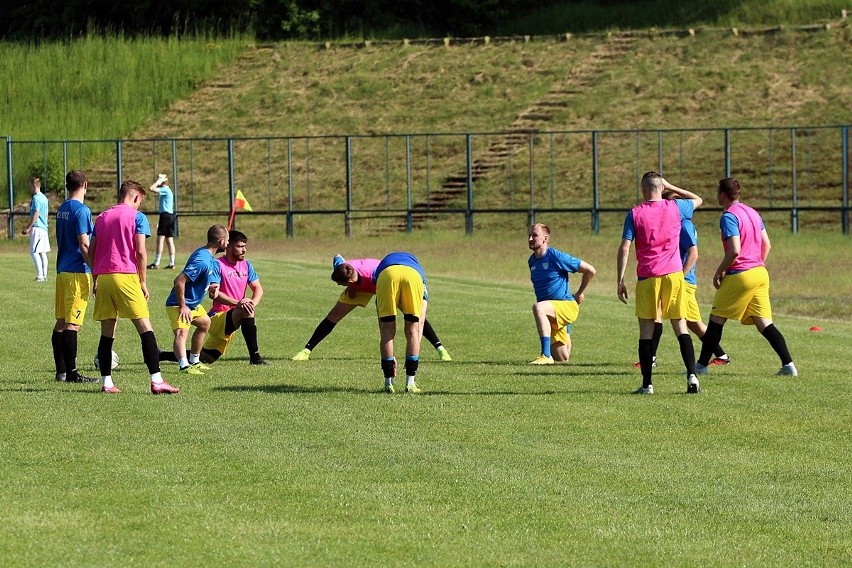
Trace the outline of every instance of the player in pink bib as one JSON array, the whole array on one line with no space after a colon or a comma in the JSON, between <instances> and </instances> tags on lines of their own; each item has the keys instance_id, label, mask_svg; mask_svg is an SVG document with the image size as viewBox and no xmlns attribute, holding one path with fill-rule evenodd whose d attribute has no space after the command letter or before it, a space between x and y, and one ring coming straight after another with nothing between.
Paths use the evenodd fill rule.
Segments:
<instances>
[{"instance_id":1,"label":"player in pink bib","mask_svg":"<svg viewBox=\"0 0 852 568\"><path fill-rule=\"evenodd\" d=\"M643 378L643 385L635 392L639 394L653 394L652 376L654 327L658 312L665 319L670 319L678 340L681 354L687 370L687 393L695 394L701 391L695 372L695 354L685 319L686 307L685 285L679 246L682 219L691 219L694 210L703 203L698 195L672 185L656 172L648 172L642 177L641 186L645 201L632 209L626 216L621 243L617 257L617 296L623 303L627 303L628 293L624 280L631 243L635 240L637 263L636 306L635 312L639 322L639 360ZM663 189L673 192L678 197L673 200L662 199Z\"/></svg>"},{"instance_id":2,"label":"player in pink bib","mask_svg":"<svg viewBox=\"0 0 852 568\"><path fill-rule=\"evenodd\" d=\"M773 323L769 293L769 276L764 264L772 245L762 219L756 211L740 201L741 187L736 178L724 178L718 184L718 202L725 210L720 219L721 235L725 254L714 275L713 282L716 289L711 314L697 366L698 373L705 374L715 345L719 344L725 322L729 319L736 319L747 325L754 325L770 344L780 359L782 365L777 375L797 376L798 373L783 336Z\"/></svg>"}]
</instances>

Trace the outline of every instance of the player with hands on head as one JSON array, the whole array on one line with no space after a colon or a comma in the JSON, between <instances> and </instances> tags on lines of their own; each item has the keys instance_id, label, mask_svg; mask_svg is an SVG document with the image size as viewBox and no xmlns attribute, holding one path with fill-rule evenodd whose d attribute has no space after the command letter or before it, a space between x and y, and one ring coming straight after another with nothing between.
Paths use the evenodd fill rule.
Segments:
<instances>
[{"instance_id":1,"label":"player with hands on head","mask_svg":"<svg viewBox=\"0 0 852 568\"><path fill-rule=\"evenodd\" d=\"M636 394L653 394L653 337L655 322L659 313L663 319L669 319L676 334L682 358L687 370L687 394L697 394L701 389L695 373L695 358L694 349L685 320L686 306L685 282L679 248L682 219L691 219L695 209L703 203L698 195L673 185L656 172L647 172L642 176L641 187L644 201L632 209L626 216L617 257L617 296L625 305L629 297L624 280L631 243L636 242L637 275L635 312L639 323L639 359L643 382ZM678 197L674 200L662 199L663 190L670 190Z\"/></svg>"}]
</instances>

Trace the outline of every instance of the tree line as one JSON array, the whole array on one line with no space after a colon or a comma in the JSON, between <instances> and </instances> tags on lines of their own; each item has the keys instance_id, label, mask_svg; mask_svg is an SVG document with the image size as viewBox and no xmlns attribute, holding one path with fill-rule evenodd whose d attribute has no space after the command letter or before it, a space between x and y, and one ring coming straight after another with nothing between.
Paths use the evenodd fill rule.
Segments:
<instances>
[{"instance_id":1,"label":"tree line","mask_svg":"<svg viewBox=\"0 0 852 568\"><path fill-rule=\"evenodd\" d=\"M114 33L126 36L145 35L180 36L184 34L205 34L250 33L259 39L278 40L295 38L316 40L349 36L357 37L380 36L416 37L426 35L459 37L486 34L502 21L526 7L533 8L532 3L519 0L231 0L137 0L133 2L106 0L34 0L25 2L6 3L4 23L0 24L4 39L24 41L67 39L94 33ZM556 2L544 0L535 3L535 8Z\"/></svg>"}]
</instances>

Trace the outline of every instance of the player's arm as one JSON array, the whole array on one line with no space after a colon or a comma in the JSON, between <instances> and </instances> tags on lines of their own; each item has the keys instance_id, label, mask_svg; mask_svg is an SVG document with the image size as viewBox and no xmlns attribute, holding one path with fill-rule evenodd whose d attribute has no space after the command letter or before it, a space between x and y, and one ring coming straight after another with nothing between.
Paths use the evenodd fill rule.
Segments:
<instances>
[{"instance_id":1,"label":"player's arm","mask_svg":"<svg viewBox=\"0 0 852 568\"><path fill-rule=\"evenodd\" d=\"M725 273L736 260L740 254L741 248L741 241L739 235L732 235L726 239L726 249L725 254L714 275L713 282L715 288L719 288L722 279Z\"/></svg>"},{"instance_id":2,"label":"player's arm","mask_svg":"<svg viewBox=\"0 0 852 568\"><path fill-rule=\"evenodd\" d=\"M254 307L257 307L263 297L264 291L259 279L248 283L248 286L251 291L251 295L250 299L249 299Z\"/></svg>"},{"instance_id":3,"label":"player's arm","mask_svg":"<svg viewBox=\"0 0 852 568\"><path fill-rule=\"evenodd\" d=\"M624 280L628 257L632 241L629 239L623 238L617 254L617 296L623 303L627 303L628 295L627 289Z\"/></svg>"},{"instance_id":4,"label":"player's arm","mask_svg":"<svg viewBox=\"0 0 852 568\"><path fill-rule=\"evenodd\" d=\"M662 178L663 190L669 190L675 193L678 199L682 199L691 200L695 209L699 208L703 202L702 198L696 194L685 189L676 186L670 183L666 179Z\"/></svg>"},{"instance_id":5,"label":"player's arm","mask_svg":"<svg viewBox=\"0 0 852 568\"><path fill-rule=\"evenodd\" d=\"M22 235L28 235L30 231L39 219L40 215L39 211L36 209L33 213L29 224L22 231Z\"/></svg>"},{"instance_id":6,"label":"player's arm","mask_svg":"<svg viewBox=\"0 0 852 568\"><path fill-rule=\"evenodd\" d=\"M160 186L167 180L167 176L164 174L159 174L157 180L149 187L150 191L160 193Z\"/></svg>"},{"instance_id":7,"label":"player's arm","mask_svg":"<svg viewBox=\"0 0 852 568\"><path fill-rule=\"evenodd\" d=\"M89 243L88 251L90 262L91 260L90 268L94 269L94 260L97 240L94 232ZM97 295L97 276L93 272L92 278L93 282L92 287L92 293L93 297Z\"/></svg>"},{"instance_id":8,"label":"player's arm","mask_svg":"<svg viewBox=\"0 0 852 568\"><path fill-rule=\"evenodd\" d=\"M90 241L88 233L82 233L77 236L78 246L81 252L84 261L91 269L93 265L93 260L90 254Z\"/></svg>"},{"instance_id":9,"label":"player's arm","mask_svg":"<svg viewBox=\"0 0 852 568\"><path fill-rule=\"evenodd\" d=\"M192 318L191 313L186 303L186 299L185 294L186 284L189 279L185 272L181 272L174 280L174 286L175 296L180 310L179 319L187 323L191 323Z\"/></svg>"},{"instance_id":10,"label":"player's arm","mask_svg":"<svg viewBox=\"0 0 852 568\"><path fill-rule=\"evenodd\" d=\"M135 254L137 269L137 273L139 277L141 288L145 299L148 300L150 296L147 287L147 253L145 245L146 239L146 235L142 233L134 233Z\"/></svg>"},{"instance_id":11,"label":"player's arm","mask_svg":"<svg viewBox=\"0 0 852 568\"><path fill-rule=\"evenodd\" d=\"M584 261L581 261L580 266L577 272L582 274L582 278L581 283L574 296L577 303L580 304L584 301L584 292L590 282L597 272L593 265L589 264Z\"/></svg>"},{"instance_id":12,"label":"player's arm","mask_svg":"<svg viewBox=\"0 0 852 568\"><path fill-rule=\"evenodd\" d=\"M771 249L771 242L768 236L766 229L765 228L761 231L762 245L762 252L761 256L763 261L765 262Z\"/></svg>"},{"instance_id":13,"label":"player's arm","mask_svg":"<svg viewBox=\"0 0 852 568\"><path fill-rule=\"evenodd\" d=\"M237 306L240 300L232 297L222 292L220 288L218 282L213 288L212 284L208 291L208 296L219 303L233 307Z\"/></svg>"},{"instance_id":14,"label":"player's arm","mask_svg":"<svg viewBox=\"0 0 852 568\"><path fill-rule=\"evenodd\" d=\"M683 266L683 273L688 274L696 264L699 257L698 250L698 246L692 245L687 251L687 256Z\"/></svg>"}]
</instances>

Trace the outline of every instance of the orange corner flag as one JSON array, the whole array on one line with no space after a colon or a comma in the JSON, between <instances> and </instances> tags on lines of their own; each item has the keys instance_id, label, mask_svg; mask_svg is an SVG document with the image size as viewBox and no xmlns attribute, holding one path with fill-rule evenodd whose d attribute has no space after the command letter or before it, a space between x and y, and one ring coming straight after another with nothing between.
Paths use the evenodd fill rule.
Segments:
<instances>
[{"instance_id":1,"label":"orange corner flag","mask_svg":"<svg viewBox=\"0 0 852 568\"><path fill-rule=\"evenodd\" d=\"M240 209L248 211L253 211L253 210L249 203L241 191L242 190L237 190L233 206L234 209Z\"/></svg>"}]
</instances>

